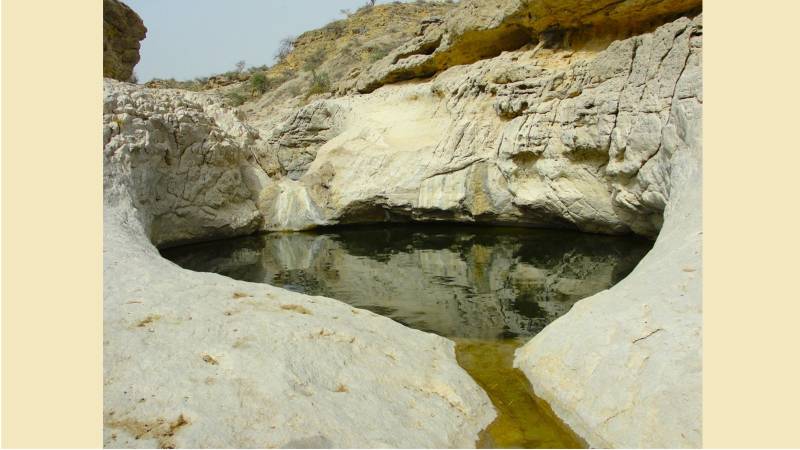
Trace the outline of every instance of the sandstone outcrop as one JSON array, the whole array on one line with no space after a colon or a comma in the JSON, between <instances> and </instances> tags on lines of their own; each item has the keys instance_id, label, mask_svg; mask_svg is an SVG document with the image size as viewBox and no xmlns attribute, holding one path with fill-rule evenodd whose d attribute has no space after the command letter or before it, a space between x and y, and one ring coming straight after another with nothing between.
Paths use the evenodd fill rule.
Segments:
<instances>
[{"instance_id":1,"label":"sandstone outcrop","mask_svg":"<svg viewBox=\"0 0 800 450\"><path fill-rule=\"evenodd\" d=\"M134 67L139 61L140 41L145 38L147 30L139 16L130 8L118 0L103 0L103 76L124 81L131 79Z\"/></svg>"},{"instance_id":2,"label":"sandstone outcrop","mask_svg":"<svg viewBox=\"0 0 800 450\"><path fill-rule=\"evenodd\" d=\"M212 96L174 90L152 90L107 80L105 84L104 152L104 447L269 447L470 447L496 414L487 396L456 362L452 341L408 328L388 319L331 299L297 294L266 285L235 281L219 275L186 271L163 259L154 246L253 232L259 219L248 188L246 155L252 132Z\"/></svg>"}]
</instances>

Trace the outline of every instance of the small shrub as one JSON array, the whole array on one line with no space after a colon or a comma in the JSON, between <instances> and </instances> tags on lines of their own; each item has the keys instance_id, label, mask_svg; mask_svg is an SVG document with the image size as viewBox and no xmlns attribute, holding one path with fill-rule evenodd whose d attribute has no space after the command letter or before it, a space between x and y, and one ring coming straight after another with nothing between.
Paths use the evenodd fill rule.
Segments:
<instances>
[{"instance_id":1,"label":"small shrub","mask_svg":"<svg viewBox=\"0 0 800 450\"><path fill-rule=\"evenodd\" d=\"M314 53L307 57L305 62L303 66L303 70L311 72L315 76L316 76L315 72L320 65L324 62L326 58L326 54L323 49L319 49Z\"/></svg>"},{"instance_id":2,"label":"small shrub","mask_svg":"<svg viewBox=\"0 0 800 450\"><path fill-rule=\"evenodd\" d=\"M313 73L311 85L307 93L306 98L316 94L320 94L330 92L331 88L331 83L329 78L326 73Z\"/></svg>"},{"instance_id":3,"label":"small shrub","mask_svg":"<svg viewBox=\"0 0 800 450\"><path fill-rule=\"evenodd\" d=\"M325 29L339 38L343 34L345 29L345 25L343 21L334 21L325 26Z\"/></svg>"},{"instance_id":4,"label":"small shrub","mask_svg":"<svg viewBox=\"0 0 800 450\"><path fill-rule=\"evenodd\" d=\"M244 96L237 92L232 92L225 94L225 98L226 102L229 106L239 106L245 103L246 99Z\"/></svg>"},{"instance_id":5,"label":"small shrub","mask_svg":"<svg viewBox=\"0 0 800 450\"><path fill-rule=\"evenodd\" d=\"M260 72L251 76L250 81L251 88L253 92L259 95L263 95L269 88L268 81L264 73Z\"/></svg>"},{"instance_id":6,"label":"small shrub","mask_svg":"<svg viewBox=\"0 0 800 450\"><path fill-rule=\"evenodd\" d=\"M384 47L373 47L369 49L369 56L368 58L371 63L377 62L387 56L391 52L391 47L386 46Z\"/></svg>"}]
</instances>

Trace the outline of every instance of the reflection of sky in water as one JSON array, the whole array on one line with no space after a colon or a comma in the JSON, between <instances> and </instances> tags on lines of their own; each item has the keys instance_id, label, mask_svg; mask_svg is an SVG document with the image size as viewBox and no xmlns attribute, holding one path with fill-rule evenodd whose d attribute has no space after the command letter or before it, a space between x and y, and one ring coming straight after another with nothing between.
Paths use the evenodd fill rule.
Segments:
<instances>
[{"instance_id":1,"label":"reflection of sky in water","mask_svg":"<svg viewBox=\"0 0 800 450\"><path fill-rule=\"evenodd\" d=\"M608 288L626 276L650 248L651 243L637 238L600 236L558 231L509 228L416 225L340 228L317 232L275 233L165 250L164 256L187 269L219 273L239 280L268 283L302 293L331 297L391 318L408 326L450 337L491 339L533 335L554 319L567 312L576 301Z\"/></svg>"}]
</instances>

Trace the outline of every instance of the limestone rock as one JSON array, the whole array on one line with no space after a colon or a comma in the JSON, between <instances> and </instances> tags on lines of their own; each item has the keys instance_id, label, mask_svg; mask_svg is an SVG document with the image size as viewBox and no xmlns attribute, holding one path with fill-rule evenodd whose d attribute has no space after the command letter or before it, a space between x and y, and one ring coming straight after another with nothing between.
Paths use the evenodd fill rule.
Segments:
<instances>
[{"instance_id":1,"label":"limestone rock","mask_svg":"<svg viewBox=\"0 0 800 450\"><path fill-rule=\"evenodd\" d=\"M647 177L652 180L650 192L660 192L660 201L666 201L665 222L653 249L627 278L611 289L578 302L569 313L552 323L517 352L515 362L529 377L537 394L549 402L554 411L593 447L656 448L700 447L702 443L702 349L702 191L701 78L699 49L694 46L688 57L692 70L684 70L673 90L672 104L661 133L661 150L652 160L661 168Z\"/></svg>"},{"instance_id":2,"label":"limestone rock","mask_svg":"<svg viewBox=\"0 0 800 450\"><path fill-rule=\"evenodd\" d=\"M261 188L260 183L248 188L246 177L258 167L248 161L256 132L242 123L229 110L225 110L209 97L185 91L147 89L107 80L104 87L104 151L106 175L122 166L127 171L125 192L117 192L118 185L104 185L106 197L130 195L150 240L157 246L163 246L251 233L259 227L262 219L255 205L255 191Z\"/></svg>"},{"instance_id":3,"label":"limestone rock","mask_svg":"<svg viewBox=\"0 0 800 450\"><path fill-rule=\"evenodd\" d=\"M496 416L488 397L456 363L453 342L440 337L410 329L391 320L331 299L296 294L264 284L240 282L214 274L186 271L160 257L127 205L106 206L104 230L104 447L270 448L297 447L306 441L335 448L456 448L473 447L479 432Z\"/></svg>"},{"instance_id":4,"label":"limestone rock","mask_svg":"<svg viewBox=\"0 0 800 450\"><path fill-rule=\"evenodd\" d=\"M532 41L537 41L549 47L567 45L573 40L580 40L601 30L607 33L639 30L643 31L649 23L687 12L700 7L700 0L609 0L595 1L571 0L463 0L445 21L427 23L418 37L397 48L353 82L341 84L340 91L370 92L383 85L413 78L427 77L455 65L468 64L482 59L496 56L505 51L518 49Z\"/></svg>"},{"instance_id":5,"label":"limestone rock","mask_svg":"<svg viewBox=\"0 0 800 450\"><path fill-rule=\"evenodd\" d=\"M668 168L660 157L663 131L675 99L700 96L699 87L688 77L698 73L702 28L699 21L684 17L665 24L651 32L621 40L595 42L606 46L604 50L527 48L463 66L454 67L425 82L385 86L368 95L331 98L310 103L269 129L281 165L294 181L277 181L285 187L272 189L261 201L267 229L305 229L321 224L415 220L453 220L568 228L612 234L634 232L649 236L657 235L668 193L662 180ZM293 208L291 224L283 206ZM304 201L280 199L287 194Z\"/></svg>"},{"instance_id":6,"label":"limestone rock","mask_svg":"<svg viewBox=\"0 0 800 450\"><path fill-rule=\"evenodd\" d=\"M140 41L145 38L147 30L139 16L129 7L118 0L103 0L103 76L127 82L133 76L133 68L139 61Z\"/></svg>"}]
</instances>

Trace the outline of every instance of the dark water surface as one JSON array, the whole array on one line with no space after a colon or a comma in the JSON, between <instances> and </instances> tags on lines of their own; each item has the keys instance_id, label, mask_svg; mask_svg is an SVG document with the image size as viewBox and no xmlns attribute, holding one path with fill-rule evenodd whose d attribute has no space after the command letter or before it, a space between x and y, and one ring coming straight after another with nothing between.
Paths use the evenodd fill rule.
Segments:
<instances>
[{"instance_id":1,"label":"dark water surface","mask_svg":"<svg viewBox=\"0 0 800 450\"><path fill-rule=\"evenodd\" d=\"M427 225L379 226L328 229L314 232L275 233L163 250L162 255L189 270L218 273L239 280L267 283L302 293L331 297L374 312L415 328L456 340L458 361L488 393L499 412L497 419L485 432L478 445L489 447L574 447L582 445L535 397L521 372L511 367L514 350L556 318L566 313L576 301L607 289L629 274L653 243L632 237L612 237L561 231L516 228Z\"/></svg>"}]
</instances>

